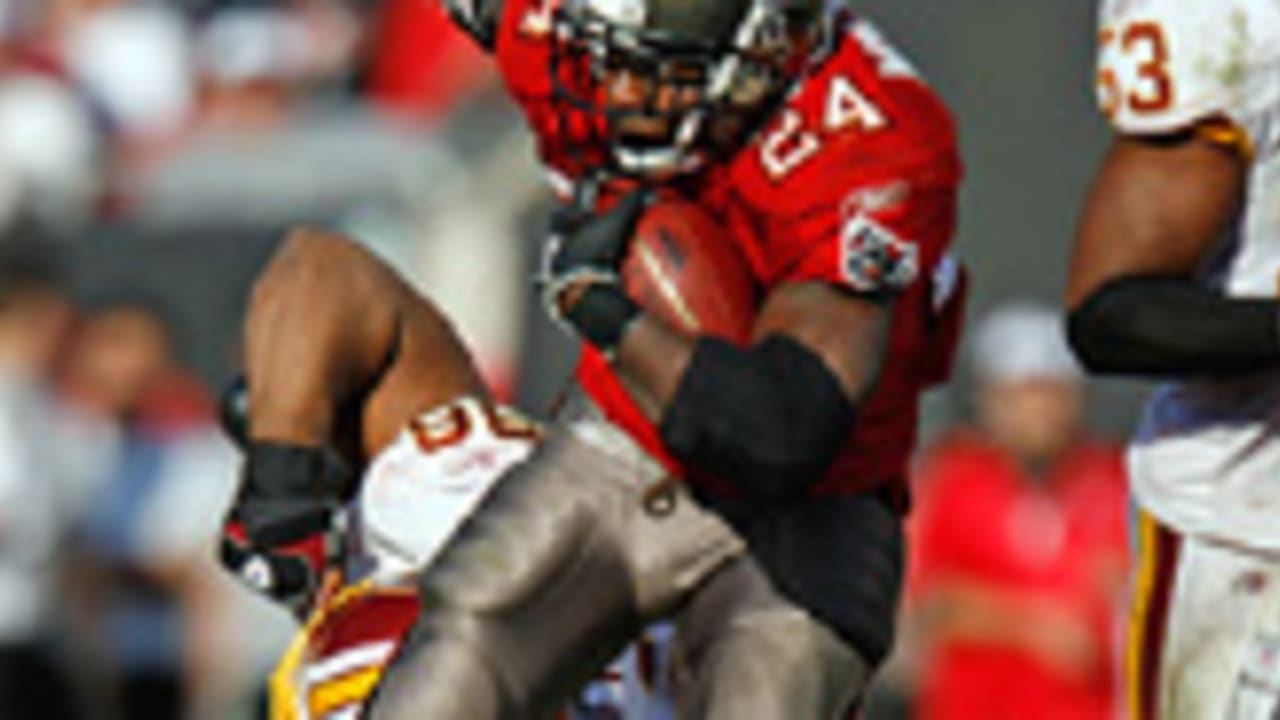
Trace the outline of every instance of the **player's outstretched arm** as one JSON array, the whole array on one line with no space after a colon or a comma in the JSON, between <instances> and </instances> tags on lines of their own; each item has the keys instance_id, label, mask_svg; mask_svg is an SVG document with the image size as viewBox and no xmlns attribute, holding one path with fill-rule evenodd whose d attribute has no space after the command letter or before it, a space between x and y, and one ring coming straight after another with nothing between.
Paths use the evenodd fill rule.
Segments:
<instances>
[{"instance_id":1,"label":"player's outstretched arm","mask_svg":"<svg viewBox=\"0 0 1280 720\"><path fill-rule=\"evenodd\" d=\"M380 266L368 260L364 251L343 238L317 231L303 230L292 232L255 282L244 324L244 362L250 390L250 439L317 446L331 443L340 407L355 398L362 388L371 385L391 359L397 336L397 294L390 278L384 278Z\"/></svg>"},{"instance_id":2,"label":"player's outstretched arm","mask_svg":"<svg viewBox=\"0 0 1280 720\"><path fill-rule=\"evenodd\" d=\"M288 238L256 282L245 323L245 367L249 390L247 443L240 487L224 528L221 555L224 565L254 588L301 611L307 608L328 563L335 516L353 488L355 474L335 460L336 432L342 427L355 426L358 438L347 457L357 465L388 443L410 417L426 408L467 394L485 396L484 388L465 350L442 315L371 254L343 237L317 231L297 231Z\"/></svg>"},{"instance_id":3,"label":"player's outstretched arm","mask_svg":"<svg viewBox=\"0 0 1280 720\"><path fill-rule=\"evenodd\" d=\"M1214 144L1196 131L1169 137L1121 137L1113 143L1096 180L1082 216L1068 283L1069 337L1079 357L1092 372L1155 375L1223 375L1280 366L1280 306L1271 299L1234 299L1190 282L1194 273L1208 263L1229 225L1240 213L1248 167L1247 159L1235 148Z\"/></svg>"},{"instance_id":4,"label":"player's outstretched arm","mask_svg":"<svg viewBox=\"0 0 1280 720\"><path fill-rule=\"evenodd\" d=\"M318 446L333 443L341 414L359 418L362 454L368 458L387 443L415 413L467 394L488 395L473 362L452 327L435 306L412 290L394 271L367 250L340 235L314 230L297 230L290 235L255 284L244 325L246 374L250 389L250 439Z\"/></svg>"}]
</instances>

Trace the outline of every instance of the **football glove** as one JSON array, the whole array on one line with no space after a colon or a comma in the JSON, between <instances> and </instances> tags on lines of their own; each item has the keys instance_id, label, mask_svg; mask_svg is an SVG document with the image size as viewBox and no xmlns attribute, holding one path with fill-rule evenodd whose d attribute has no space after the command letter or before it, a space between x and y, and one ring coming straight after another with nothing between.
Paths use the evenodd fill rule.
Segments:
<instances>
[{"instance_id":1,"label":"football glove","mask_svg":"<svg viewBox=\"0 0 1280 720\"><path fill-rule=\"evenodd\" d=\"M339 552L343 522L343 496L350 475L335 454L323 448L256 441L248 443L241 487L224 524L220 547L220 561L233 575L253 589L301 614L306 612Z\"/></svg>"},{"instance_id":2,"label":"football glove","mask_svg":"<svg viewBox=\"0 0 1280 720\"><path fill-rule=\"evenodd\" d=\"M552 217L550 237L545 247L540 283L542 297L550 315L607 355L614 351L630 323L640 314L641 310L624 292L619 269L626 257L630 241L642 211L649 203L650 193L642 188L623 196L613 208L602 214L594 215L574 206L567 205L557 210Z\"/></svg>"}]
</instances>

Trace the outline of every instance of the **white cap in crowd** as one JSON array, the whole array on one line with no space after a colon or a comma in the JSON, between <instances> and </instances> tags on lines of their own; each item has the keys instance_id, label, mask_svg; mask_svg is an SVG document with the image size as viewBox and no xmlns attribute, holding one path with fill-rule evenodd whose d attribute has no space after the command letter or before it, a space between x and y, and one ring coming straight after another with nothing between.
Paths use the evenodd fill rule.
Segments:
<instances>
[{"instance_id":1,"label":"white cap in crowd","mask_svg":"<svg viewBox=\"0 0 1280 720\"><path fill-rule=\"evenodd\" d=\"M221 82L234 83L260 79L289 79L299 74L304 67L307 42L306 32L290 12L280 9L254 7L222 11L211 18L200 33L197 51L199 69L206 75Z\"/></svg>"},{"instance_id":2,"label":"white cap in crowd","mask_svg":"<svg viewBox=\"0 0 1280 720\"><path fill-rule=\"evenodd\" d=\"M36 75L15 75L0 85L0 226L9 223L22 204L30 203L35 207L27 207L56 218L74 220L90 211L90 202L97 190L97 146L95 130L85 108L70 90L54 80Z\"/></svg>"},{"instance_id":3,"label":"white cap in crowd","mask_svg":"<svg viewBox=\"0 0 1280 720\"><path fill-rule=\"evenodd\" d=\"M67 60L77 80L125 132L146 134L171 130L185 121L190 110L194 94L189 61L190 43L184 18L176 9L157 5L128 5L95 12L74 28L65 40Z\"/></svg>"},{"instance_id":4,"label":"white cap in crowd","mask_svg":"<svg viewBox=\"0 0 1280 720\"><path fill-rule=\"evenodd\" d=\"M980 382L1014 382L1039 379L1075 381L1082 377L1081 371L1066 341L1063 314L1058 308L1030 301L1015 301L997 306L982 318L971 340L970 357L974 373Z\"/></svg>"}]
</instances>

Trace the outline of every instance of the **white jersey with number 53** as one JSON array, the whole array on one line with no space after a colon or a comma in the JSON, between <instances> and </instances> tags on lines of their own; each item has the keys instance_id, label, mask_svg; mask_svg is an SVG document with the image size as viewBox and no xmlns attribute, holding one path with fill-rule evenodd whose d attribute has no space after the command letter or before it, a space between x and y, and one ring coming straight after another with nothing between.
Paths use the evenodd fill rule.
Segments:
<instances>
[{"instance_id":1,"label":"white jersey with number 53","mask_svg":"<svg viewBox=\"0 0 1280 720\"><path fill-rule=\"evenodd\" d=\"M1199 272L1198 281L1229 296L1274 298L1280 295L1280 3L1275 0L1102 0L1097 85L1099 104L1119 134L1140 136L1197 132L1242 154L1252 162L1243 211L1235 226ZM1280 549L1280 374L1275 372L1231 381L1185 381L1161 386L1150 400L1142 426L1130 450L1130 471L1135 495L1141 505L1181 532L1225 539L1251 547Z\"/></svg>"}]
</instances>

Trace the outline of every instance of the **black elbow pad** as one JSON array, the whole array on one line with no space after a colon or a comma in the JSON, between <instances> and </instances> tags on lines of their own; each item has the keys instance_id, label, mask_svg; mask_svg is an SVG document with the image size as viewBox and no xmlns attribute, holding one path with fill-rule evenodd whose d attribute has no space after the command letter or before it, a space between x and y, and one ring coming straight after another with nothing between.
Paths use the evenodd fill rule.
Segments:
<instances>
[{"instance_id":1,"label":"black elbow pad","mask_svg":"<svg viewBox=\"0 0 1280 720\"><path fill-rule=\"evenodd\" d=\"M1280 319L1274 299L1232 298L1180 278L1160 277L1126 277L1104 284L1069 315L1067 326L1068 341L1084 366L1093 373L1128 373L1154 376L1221 375L1275 368L1280 362Z\"/></svg>"},{"instance_id":2,"label":"black elbow pad","mask_svg":"<svg viewBox=\"0 0 1280 720\"><path fill-rule=\"evenodd\" d=\"M1117 323L1109 298L1104 289L1089 298L1068 314L1066 321L1066 334L1068 343L1081 365L1090 372L1103 373L1110 364L1108 350L1109 340L1117 331L1115 327Z\"/></svg>"},{"instance_id":3,"label":"black elbow pad","mask_svg":"<svg viewBox=\"0 0 1280 720\"><path fill-rule=\"evenodd\" d=\"M855 419L855 408L826 364L804 345L778 334L747 350L715 338L700 338L676 393L661 420L660 435L669 452L692 467L733 484L751 499L778 500L798 495L819 480L847 438Z\"/></svg>"},{"instance_id":4,"label":"black elbow pad","mask_svg":"<svg viewBox=\"0 0 1280 720\"><path fill-rule=\"evenodd\" d=\"M1087 371L1098 374L1140 372L1157 368L1161 361L1181 352L1184 338L1196 332L1195 323L1204 312L1202 290L1190 286L1183 280L1163 277L1123 277L1104 284L1068 315L1067 322L1067 341Z\"/></svg>"}]
</instances>

